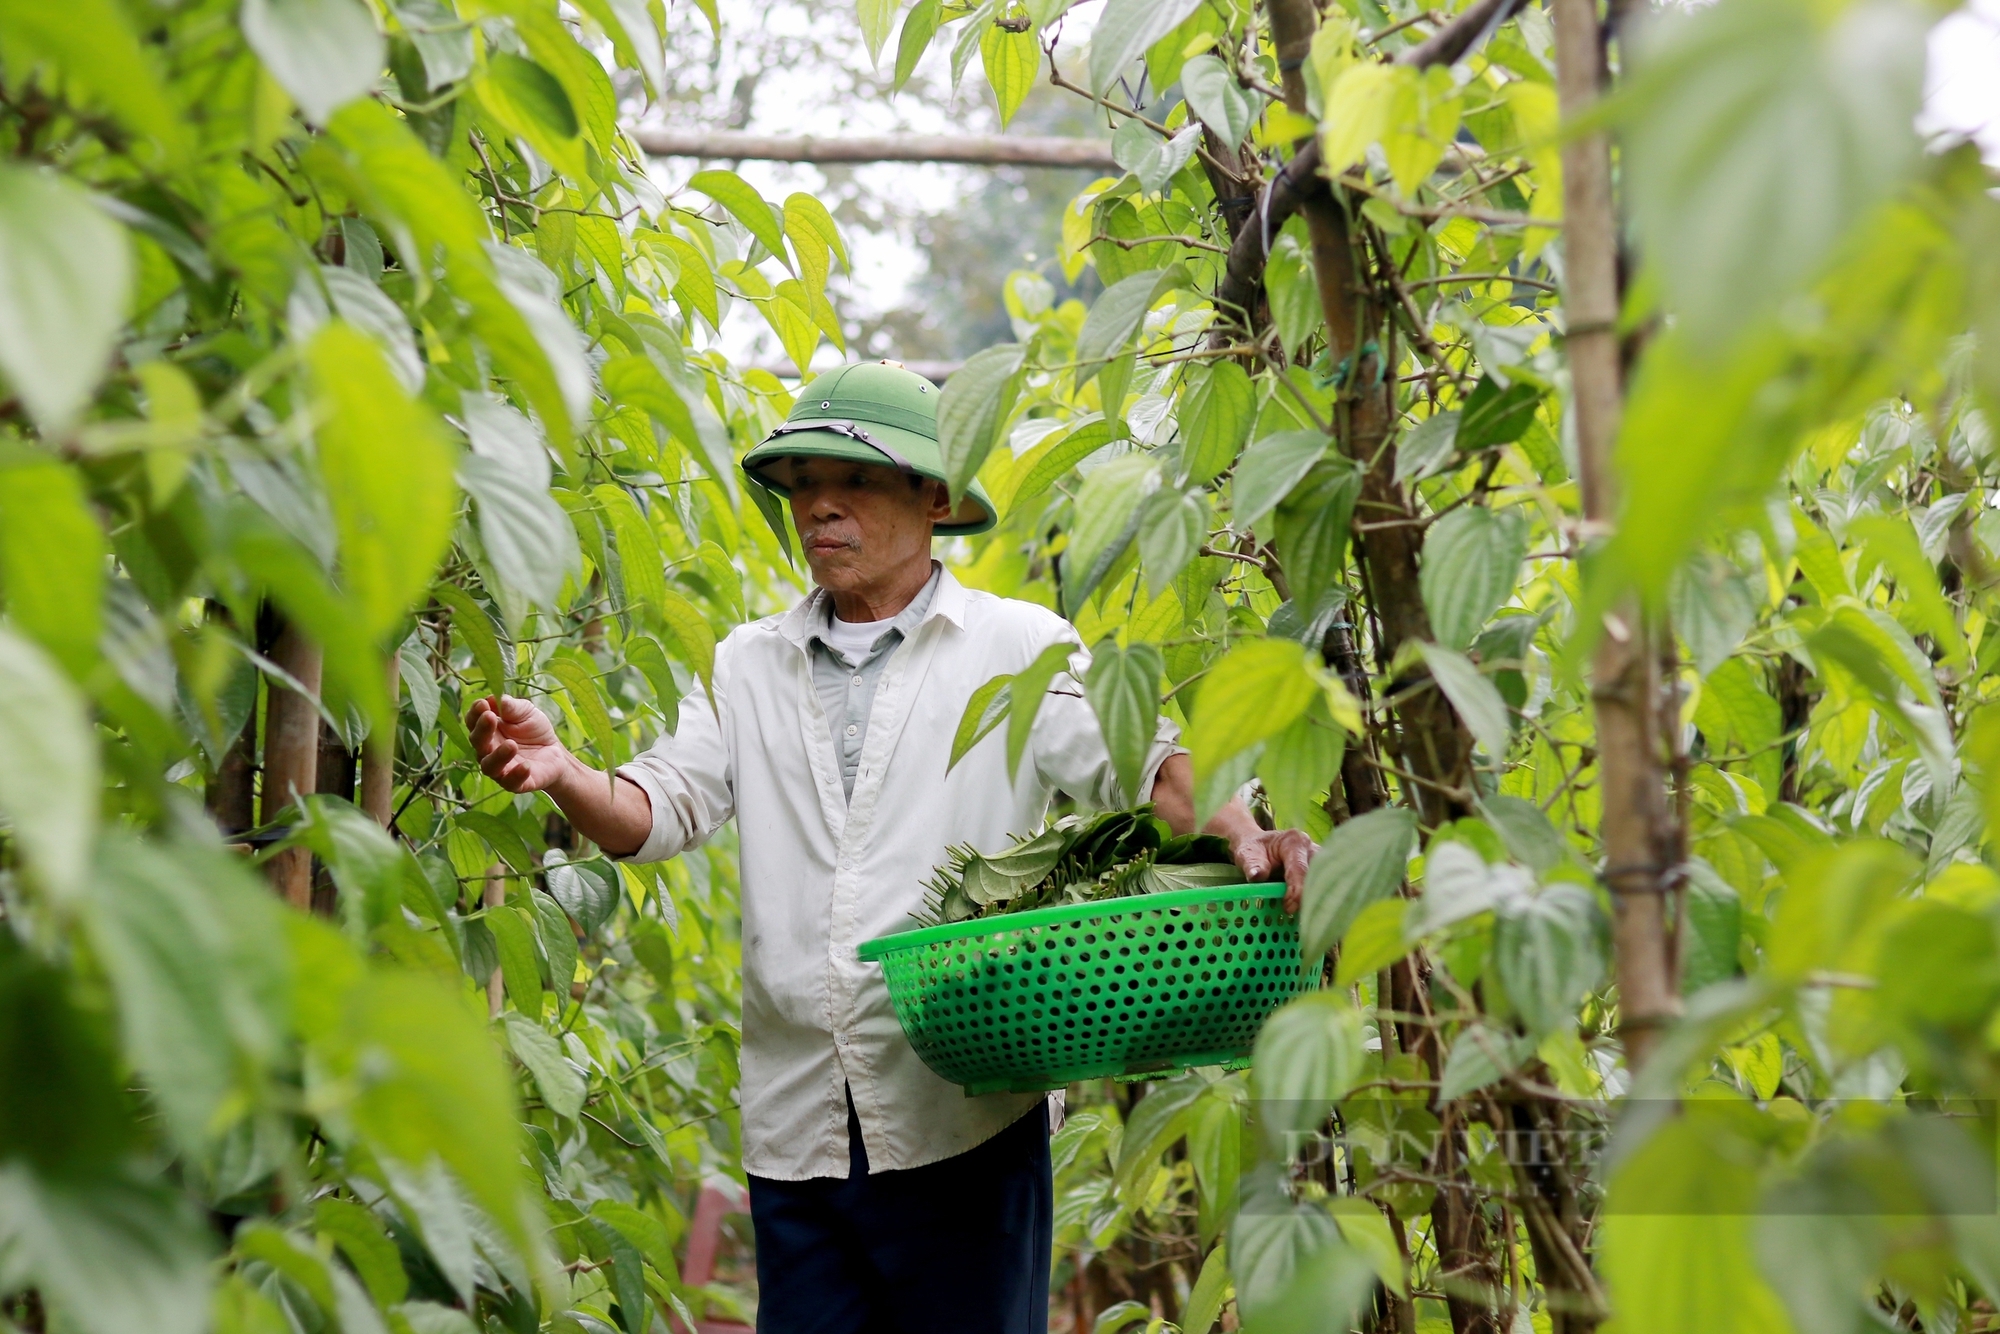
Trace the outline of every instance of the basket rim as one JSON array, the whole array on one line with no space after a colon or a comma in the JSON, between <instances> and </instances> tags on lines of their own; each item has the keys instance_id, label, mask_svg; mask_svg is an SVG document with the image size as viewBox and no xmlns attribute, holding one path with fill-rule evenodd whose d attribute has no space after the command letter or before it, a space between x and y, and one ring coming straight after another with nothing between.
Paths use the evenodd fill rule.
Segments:
<instances>
[{"instance_id":1,"label":"basket rim","mask_svg":"<svg viewBox=\"0 0 2000 1334\"><path fill-rule=\"evenodd\" d=\"M1148 911L1194 905L1221 899L1281 899L1287 887L1280 881L1257 884L1214 885L1033 909L1019 913L911 929L867 940L857 945L857 956L861 962L878 962L887 954L907 949L1032 927L1100 917L1113 917L1140 910Z\"/></svg>"}]
</instances>

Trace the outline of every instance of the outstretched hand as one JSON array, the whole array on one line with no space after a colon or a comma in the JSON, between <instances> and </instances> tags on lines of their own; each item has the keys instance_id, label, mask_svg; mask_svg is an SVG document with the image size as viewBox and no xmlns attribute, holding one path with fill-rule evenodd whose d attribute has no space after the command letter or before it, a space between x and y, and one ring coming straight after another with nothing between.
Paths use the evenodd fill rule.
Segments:
<instances>
[{"instance_id":1,"label":"outstretched hand","mask_svg":"<svg viewBox=\"0 0 2000 1334\"><path fill-rule=\"evenodd\" d=\"M523 793L547 790L573 766L572 757L541 710L525 699L502 694L478 699L469 709L466 720L474 752L482 772L511 792Z\"/></svg>"},{"instance_id":2,"label":"outstretched hand","mask_svg":"<svg viewBox=\"0 0 2000 1334\"><path fill-rule=\"evenodd\" d=\"M1249 881L1262 881L1281 877L1286 885L1284 907L1287 912L1299 912L1309 862L1316 848L1309 836L1298 829L1258 830L1230 838L1231 851L1237 865Z\"/></svg>"}]
</instances>

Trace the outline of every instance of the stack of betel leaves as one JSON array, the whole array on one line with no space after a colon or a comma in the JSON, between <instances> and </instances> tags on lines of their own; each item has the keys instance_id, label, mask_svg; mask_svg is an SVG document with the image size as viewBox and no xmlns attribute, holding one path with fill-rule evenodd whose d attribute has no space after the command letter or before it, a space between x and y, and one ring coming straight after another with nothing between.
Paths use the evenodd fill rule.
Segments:
<instances>
[{"instance_id":1,"label":"stack of betel leaves","mask_svg":"<svg viewBox=\"0 0 2000 1334\"><path fill-rule=\"evenodd\" d=\"M921 925L940 925L1024 911L1171 890L1240 883L1242 878L1223 839L1210 835L1176 835L1145 806L1131 810L1064 816L999 853L981 854L965 844L948 848L948 860L927 879L925 906L914 916Z\"/></svg>"}]
</instances>

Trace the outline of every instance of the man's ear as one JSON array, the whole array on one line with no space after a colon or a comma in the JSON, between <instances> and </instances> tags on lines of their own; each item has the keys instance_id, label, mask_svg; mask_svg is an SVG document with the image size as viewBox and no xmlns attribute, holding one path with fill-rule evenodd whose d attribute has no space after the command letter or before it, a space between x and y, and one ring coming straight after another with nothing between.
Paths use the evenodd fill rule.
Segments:
<instances>
[{"instance_id":1,"label":"man's ear","mask_svg":"<svg viewBox=\"0 0 2000 1334\"><path fill-rule=\"evenodd\" d=\"M926 516L936 523L948 522L953 512L947 484L932 479L928 483L929 503Z\"/></svg>"}]
</instances>

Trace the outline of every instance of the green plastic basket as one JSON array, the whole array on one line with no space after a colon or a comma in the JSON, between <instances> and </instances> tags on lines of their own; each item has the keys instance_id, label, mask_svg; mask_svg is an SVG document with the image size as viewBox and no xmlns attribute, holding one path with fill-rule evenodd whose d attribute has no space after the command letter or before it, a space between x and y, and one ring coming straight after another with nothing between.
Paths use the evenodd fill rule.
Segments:
<instances>
[{"instance_id":1,"label":"green plastic basket","mask_svg":"<svg viewBox=\"0 0 2000 1334\"><path fill-rule=\"evenodd\" d=\"M1267 1015L1313 983L1302 971L1297 920L1282 909L1282 884L1203 887L1043 909L898 933L861 943L859 958L882 963L895 1011L912 1045L931 1069L972 1093L1041 1091L1104 1076L1143 1076L1246 1060Z\"/></svg>"}]
</instances>

